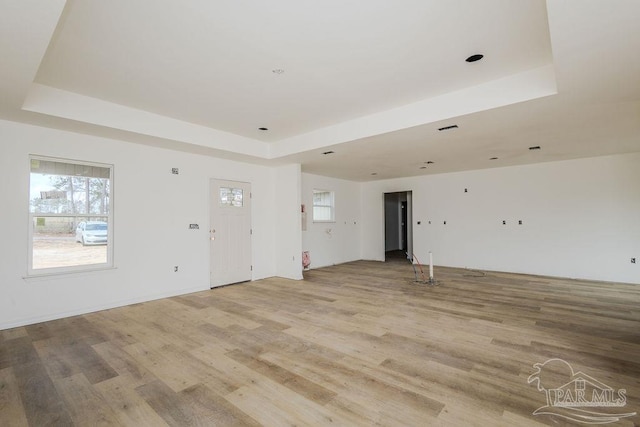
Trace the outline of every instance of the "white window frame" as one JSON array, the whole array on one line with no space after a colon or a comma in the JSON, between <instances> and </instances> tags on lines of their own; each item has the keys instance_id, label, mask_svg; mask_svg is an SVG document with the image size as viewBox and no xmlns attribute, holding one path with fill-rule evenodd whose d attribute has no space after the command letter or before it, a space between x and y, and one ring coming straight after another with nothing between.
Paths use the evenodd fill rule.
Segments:
<instances>
[{"instance_id":1,"label":"white window frame","mask_svg":"<svg viewBox=\"0 0 640 427\"><path fill-rule=\"evenodd\" d=\"M335 192L330 190L320 189L313 189L312 194L312 215L314 223L335 223ZM316 219L316 207L323 208L330 208L330 219ZM318 193L329 193L329 204L315 204L315 195Z\"/></svg>"},{"instance_id":2,"label":"white window frame","mask_svg":"<svg viewBox=\"0 0 640 427\"><path fill-rule=\"evenodd\" d=\"M27 277L33 277L94 271L114 268L114 228L113 224L114 210L114 165L73 159L51 157L38 155L29 155L28 172L29 179L27 213L28 211L28 245L27 268ZM109 169L109 193L108 210L107 214L92 214L88 213L80 214L73 214L63 213L59 214L49 213L44 214L32 212L30 204L32 163L34 161L44 161L62 163L73 165L90 166ZM101 263L69 266L43 268L33 269L33 260L34 219L44 217L75 217L73 216L85 218L96 217L107 218L108 227L107 234L107 259L105 263Z\"/></svg>"}]
</instances>

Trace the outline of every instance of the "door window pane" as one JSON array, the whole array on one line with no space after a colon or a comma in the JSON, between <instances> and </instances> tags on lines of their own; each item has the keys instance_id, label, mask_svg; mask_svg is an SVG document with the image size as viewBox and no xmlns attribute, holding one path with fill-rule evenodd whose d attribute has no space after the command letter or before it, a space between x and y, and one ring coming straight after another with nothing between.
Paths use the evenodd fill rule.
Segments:
<instances>
[{"instance_id":1,"label":"door window pane","mask_svg":"<svg viewBox=\"0 0 640 427\"><path fill-rule=\"evenodd\" d=\"M237 207L243 207L243 190L239 188L220 187L219 192L220 196L219 200L220 206Z\"/></svg>"}]
</instances>

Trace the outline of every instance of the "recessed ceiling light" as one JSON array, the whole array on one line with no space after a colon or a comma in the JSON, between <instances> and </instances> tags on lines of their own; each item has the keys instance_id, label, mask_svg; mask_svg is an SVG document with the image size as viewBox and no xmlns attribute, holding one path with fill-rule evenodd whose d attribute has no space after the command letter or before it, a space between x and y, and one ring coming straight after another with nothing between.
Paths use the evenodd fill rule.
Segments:
<instances>
[{"instance_id":1,"label":"recessed ceiling light","mask_svg":"<svg viewBox=\"0 0 640 427\"><path fill-rule=\"evenodd\" d=\"M273 68L272 73L279 75L283 74L286 71L283 69L274 69Z\"/></svg>"},{"instance_id":2,"label":"recessed ceiling light","mask_svg":"<svg viewBox=\"0 0 640 427\"><path fill-rule=\"evenodd\" d=\"M528 150L539 150L542 148L539 146L533 146L528 148L530 149Z\"/></svg>"},{"instance_id":3,"label":"recessed ceiling light","mask_svg":"<svg viewBox=\"0 0 640 427\"><path fill-rule=\"evenodd\" d=\"M496 160L499 158L497 157L493 157L488 160Z\"/></svg>"},{"instance_id":4,"label":"recessed ceiling light","mask_svg":"<svg viewBox=\"0 0 640 427\"><path fill-rule=\"evenodd\" d=\"M265 127L259 127L258 129L261 131L266 131L269 129Z\"/></svg>"},{"instance_id":5,"label":"recessed ceiling light","mask_svg":"<svg viewBox=\"0 0 640 427\"><path fill-rule=\"evenodd\" d=\"M324 155L334 154L334 151L327 151L325 152L321 153Z\"/></svg>"},{"instance_id":6,"label":"recessed ceiling light","mask_svg":"<svg viewBox=\"0 0 640 427\"><path fill-rule=\"evenodd\" d=\"M449 125L451 126L447 126L439 128L437 129L440 131L442 131L456 129L458 128L458 125Z\"/></svg>"},{"instance_id":7,"label":"recessed ceiling light","mask_svg":"<svg viewBox=\"0 0 640 427\"><path fill-rule=\"evenodd\" d=\"M483 56L482 54L475 54L470 56L464 61L471 63L471 62L475 62L480 60L484 57Z\"/></svg>"}]
</instances>

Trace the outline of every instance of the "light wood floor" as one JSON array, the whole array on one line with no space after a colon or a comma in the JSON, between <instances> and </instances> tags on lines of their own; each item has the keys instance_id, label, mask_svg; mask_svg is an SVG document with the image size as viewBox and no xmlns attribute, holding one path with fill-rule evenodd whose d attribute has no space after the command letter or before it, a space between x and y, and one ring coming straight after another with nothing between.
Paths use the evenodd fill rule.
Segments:
<instances>
[{"instance_id":1,"label":"light wood floor","mask_svg":"<svg viewBox=\"0 0 640 427\"><path fill-rule=\"evenodd\" d=\"M561 419L531 414L546 403L545 394L526 382L537 364L556 357L615 389L627 389L627 405L618 412L640 412L640 286L554 279L542 277L436 268L436 276L442 284L432 287L414 283L412 266L405 259L383 263L362 261L306 272L304 281L269 279L8 330L0 331L0 426L80 426L113 425L150 426L228 425L451 426L509 426L566 425ZM637 415L612 425L638 425L640 419Z\"/></svg>"}]
</instances>

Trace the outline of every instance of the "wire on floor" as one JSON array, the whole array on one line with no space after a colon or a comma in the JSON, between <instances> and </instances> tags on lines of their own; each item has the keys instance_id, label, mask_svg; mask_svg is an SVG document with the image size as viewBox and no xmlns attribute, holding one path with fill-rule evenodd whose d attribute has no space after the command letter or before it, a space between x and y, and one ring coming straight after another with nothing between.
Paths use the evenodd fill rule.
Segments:
<instances>
[{"instance_id":1,"label":"wire on floor","mask_svg":"<svg viewBox=\"0 0 640 427\"><path fill-rule=\"evenodd\" d=\"M425 284L432 286L436 286L441 284L441 282L436 280L432 277L427 278L423 270L420 262L414 253L410 256L408 252L405 252L407 256L407 259L411 264L413 268L415 277L414 283L418 283ZM416 264L420 272L420 276L416 268Z\"/></svg>"}]
</instances>

